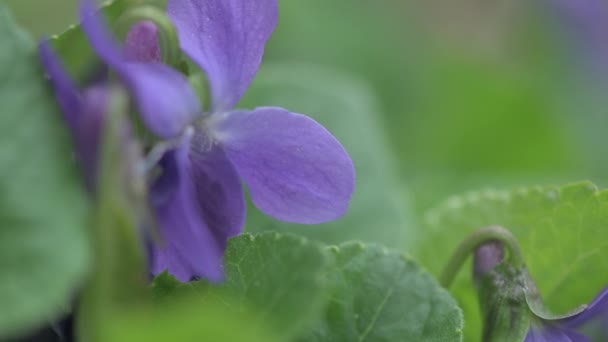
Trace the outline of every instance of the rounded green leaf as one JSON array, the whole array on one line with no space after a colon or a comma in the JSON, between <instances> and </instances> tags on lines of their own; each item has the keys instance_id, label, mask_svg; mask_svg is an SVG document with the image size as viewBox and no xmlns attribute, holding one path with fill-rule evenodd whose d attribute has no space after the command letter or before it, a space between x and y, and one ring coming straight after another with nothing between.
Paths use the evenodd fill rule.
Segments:
<instances>
[{"instance_id":1,"label":"rounded green leaf","mask_svg":"<svg viewBox=\"0 0 608 342\"><path fill-rule=\"evenodd\" d=\"M331 261L331 257L322 246L299 237L274 233L264 233L254 236L247 234L231 239L225 256L225 266L226 280L221 284L213 285L204 281L182 284L176 282L166 274L160 275L154 282L155 297L160 300L173 299L186 295L193 300L198 299L195 305L204 306L207 301L220 299L231 310L238 314L246 308L253 310L251 324L258 324L262 327L269 327L276 335L285 339L300 333L310 327L321 312L326 299L327 287L323 277Z\"/></svg>"},{"instance_id":2,"label":"rounded green leaf","mask_svg":"<svg viewBox=\"0 0 608 342\"><path fill-rule=\"evenodd\" d=\"M455 302L447 292L439 286L432 276L418 266L413 260L398 253L388 251L380 246L355 243L347 243L337 247L331 247L337 261L326 275L333 289L324 317L313 331L299 340L304 341L364 341L385 342L406 341L445 342L462 340L462 314Z\"/></svg>"}]
</instances>

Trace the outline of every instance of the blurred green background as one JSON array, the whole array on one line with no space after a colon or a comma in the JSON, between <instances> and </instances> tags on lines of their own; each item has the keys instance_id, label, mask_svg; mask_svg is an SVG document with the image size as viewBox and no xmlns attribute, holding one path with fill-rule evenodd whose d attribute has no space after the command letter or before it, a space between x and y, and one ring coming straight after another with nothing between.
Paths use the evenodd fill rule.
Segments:
<instances>
[{"instance_id":1,"label":"blurred green background","mask_svg":"<svg viewBox=\"0 0 608 342\"><path fill-rule=\"evenodd\" d=\"M413 0L409 1L387 0L310 0L304 1L280 0L280 24L267 48L265 62L306 62L346 72L368 85L378 104L374 115L387 132L398 173L406 186L416 213L422 213L447 195L467 189L492 186L501 187L517 184L554 184L590 178L601 186L608 163L603 147L603 135L607 122L603 81L597 77L608 62L591 63L604 48L593 45L593 36L600 27L580 27L576 12L570 19L560 6L563 1L539 0L530 1L512 0ZM59 33L75 20L75 0L4 0L12 7L19 22L38 37Z\"/></svg>"},{"instance_id":2,"label":"blurred green background","mask_svg":"<svg viewBox=\"0 0 608 342\"><path fill-rule=\"evenodd\" d=\"M351 220L375 219L373 212L380 211L387 226L399 221L402 226L390 230L372 229L359 233L334 230L331 234L378 241L394 247L406 247L416 241L425 212L450 195L478 188L508 188L520 185L565 183L589 179L601 187L605 185L608 166L604 137L608 122L608 32L608 4L599 0L576 3L601 4L594 11L561 0L280 0L280 22L266 50L264 65L275 66L257 83L267 86L273 82L273 73L289 76L292 92L301 83L307 94L318 90L318 99L326 91L343 98L344 105L316 109L314 102L294 106L298 99L278 96L277 102L261 103L245 98L246 105L282 105L283 100L308 114L332 109L333 121L318 115L313 117L329 127L351 149L360 176L358 186L367 195L374 191L365 186L375 178L384 178L388 167L396 177L396 184L390 179L381 184L380 196L395 193L404 197L402 214L386 209L382 202L374 207L361 203L369 211L362 215L352 214ZM8 2L20 23L38 37L59 33L75 20L75 0L0 0ZM327 82L311 87L307 69L296 71L276 65L312 65L328 71ZM347 83L356 84L356 90L333 91ZM256 96L273 98L270 93L256 90ZM264 227L271 223L258 218L249 222L263 222Z\"/></svg>"}]
</instances>

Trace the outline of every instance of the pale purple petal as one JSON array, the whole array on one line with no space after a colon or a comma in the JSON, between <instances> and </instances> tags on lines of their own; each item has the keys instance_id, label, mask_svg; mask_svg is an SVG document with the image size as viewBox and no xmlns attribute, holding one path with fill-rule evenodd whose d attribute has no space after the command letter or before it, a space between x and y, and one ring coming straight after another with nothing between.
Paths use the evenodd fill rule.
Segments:
<instances>
[{"instance_id":1,"label":"pale purple petal","mask_svg":"<svg viewBox=\"0 0 608 342\"><path fill-rule=\"evenodd\" d=\"M42 41L39 47L39 51L41 62L53 87L57 101L63 114L64 119L72 137L76 157L82 167L86 183L90 190L94 190L97 168L97 163L100 135L103 123L103 118L108 107L108 93L105 87L101 86L91 87L81 94L75 86L60 61L51 49L47 41Z\"/></svg>"},{"instance_id":2,"label":"pale purple petal","mask_svg":"<svg viewBox=\"0 0 608 342\"><path fill-rule=\"evenodd\" d=\"M89 0L83 0L81 8L82 27L97 55L117 73L132 93L143 120L149 130L161 137L166 138L177 136L193 119L201 110L199 100L185 77L176 71L160 63L153 62L143 63L129 62L124 52L108 33L101 18L96 13L94 3Z\"/></svg>"},{"instance_id":3,"label":"pale purple petal","mask_svg":"<svg viewBox=\"0 0 608 342\"><path fill-rule=\"evenodd\" d=\"M258 70L263 54L265 45L275 27L278 15L277 0L168 0L167 11L177 30L182 50L207 74L213 99L211 111L222 111L232 109L242 96Z\"/></svg>"},{"instance_id":4,"label":"pale purple petal","mask_svg":"<svg viewBox=\"0 0 608 342\"><path fill-rule=\"evenodd\" d=\"M532 326L526 337L524 342L593 342L588 338L575 332L564 330L552 325L548 324L542 324L542 322L540 326Z\"/></svg>"},{"instance_id":5,"label":"pale purple petal","mask_svg":"<svg viewBox=\"0 0 608 342\"><path fill-rule=\"evenodd\" d=\"M278 219L290 222L312 224L335 220L346 212L354 187L355 176L352 161L340 143L322 126L308 117L279 108L259 108L252 112L234 112L214 115L210 118L209 127L210 134L222 145L227 155L248 187L254 204L263 212Z\"/></svg>"},{"instance_id":6,"label":"pale purple petal","mask_svg":"<svg viewBox=\"0 0 608 342\"><path fill-rule=\"evenodd\" d=\"M74 131L77 124L78 118L82 109L82 98L77 87L70 78L62 63L57 56L52 50L48 41L46 40L39 43L39 52L40 60L53 86L54 91L56 95L57 101L63 113L66 123L70 129Z\"/></svg>"},{"instance_id":7,"label":"pale purple petal","mask_svg":"<svg viewBox=\"0 0 608 342\"><path fill-rule=\"evenodd\" d=\"M106 87L102 86L97 86L86 89L83 94L83 108L74 134L76 147L77 156L83 165L86 180L93 191L97 180L98 164L101 136L103 131L104 121L109 106L110 98ZM129 136L125 142L129 140Z\"/></svg>"},{"instance_id":8,"label":"pale purple petal","mask_svg":"<svg viewBox=\"0 0 608 342\"><path fill-rule=\"evenodd\" d=\"M158 34L156 26L152 22L147 21L136 24L132 27L128 33L125 42L125 52L127 60L133 62L147 63L150 62L161 62L161 56L160 47L158 41Z\"/></svg>"},{"instance_id":9,"label":"pale purple petal","mask_svg":"<svg viewBox=\"0 0 608 342\"><path fill-rule=\"evenodd\" d=\"M561 325L570 329L574 329L578 330L583 329L592 332L594 337L608 341L608 288L605 288L599 293L584 311L577 315L558 321Z\"/></svg>"},{"instance_id":10,"label":"pale purple petal","mask_svg":"<svg viewBox=\"0 0 608 342\"><path fill-rule=\"evenodd\" d=\"M159 224L161 244L153 247L151 255L151 272L155 275L166 270L177 279L184 282L201 277L211 281L219 281L223 280L222 258L229 238L241 232L244 223L245 209L242 188L239 180L232 166L219 149L208 150L203 154L193 151L190 139L186 136L179 148L166 154L160 162L163 174L152 190L152 200Z\"/></svg>"}]
</instances>

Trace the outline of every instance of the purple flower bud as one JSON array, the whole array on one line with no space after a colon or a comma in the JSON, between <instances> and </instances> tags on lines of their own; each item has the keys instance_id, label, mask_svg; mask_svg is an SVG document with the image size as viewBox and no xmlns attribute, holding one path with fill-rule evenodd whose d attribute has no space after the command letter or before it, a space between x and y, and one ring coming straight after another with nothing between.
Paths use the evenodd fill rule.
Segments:
<instances>
[{"instance_id":1,"label":"purple flower bud","mask_svg":"<svg viewBox=\"0 0 608 342\"><path fill-rule=\"evenodd\" d=\"M474 255L474 262L473 275L475 280L477 281L483 276L491 272L497 265L503 261L505 252L505 249L502 243L498 241L492 241L484 244L477 248Z\"/></svg>"},{"instance_id":2,"label":"purple flower bud","mask_svg":"<svg viewBox=\"0 0 608 342\"><path fill-rule=\"evenodd\" d=\"M160 47L158 43L158 34L156 26L151 22L145 21L147 22L142 22L136 25L129 31L125 41L125 51L126 57L129 61L142 63L151 62L161 62L161 54Z\"/></svg>"}]
</instances>

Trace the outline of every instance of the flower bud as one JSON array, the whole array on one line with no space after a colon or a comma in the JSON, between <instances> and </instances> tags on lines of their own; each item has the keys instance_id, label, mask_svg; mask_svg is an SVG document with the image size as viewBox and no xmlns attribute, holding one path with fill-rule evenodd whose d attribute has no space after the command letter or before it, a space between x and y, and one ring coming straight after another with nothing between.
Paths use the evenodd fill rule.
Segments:
<instances>
[{"instance_id":1,"label":"flower bud","mask_svg":"<svg viewBox=\"0 0 608 342\"><path fill-rule=\"evenodd\" d=\"M482 342L505 342L524 341L530 325L531 313L528 308L525 296L525 284L523 280L528 272L523 268L516 268L504 258L504 247L502 243L497 241L489 241L476 249L474 259L473 275L479 298L483 324Z\"/></svg>"}]
</instances>

